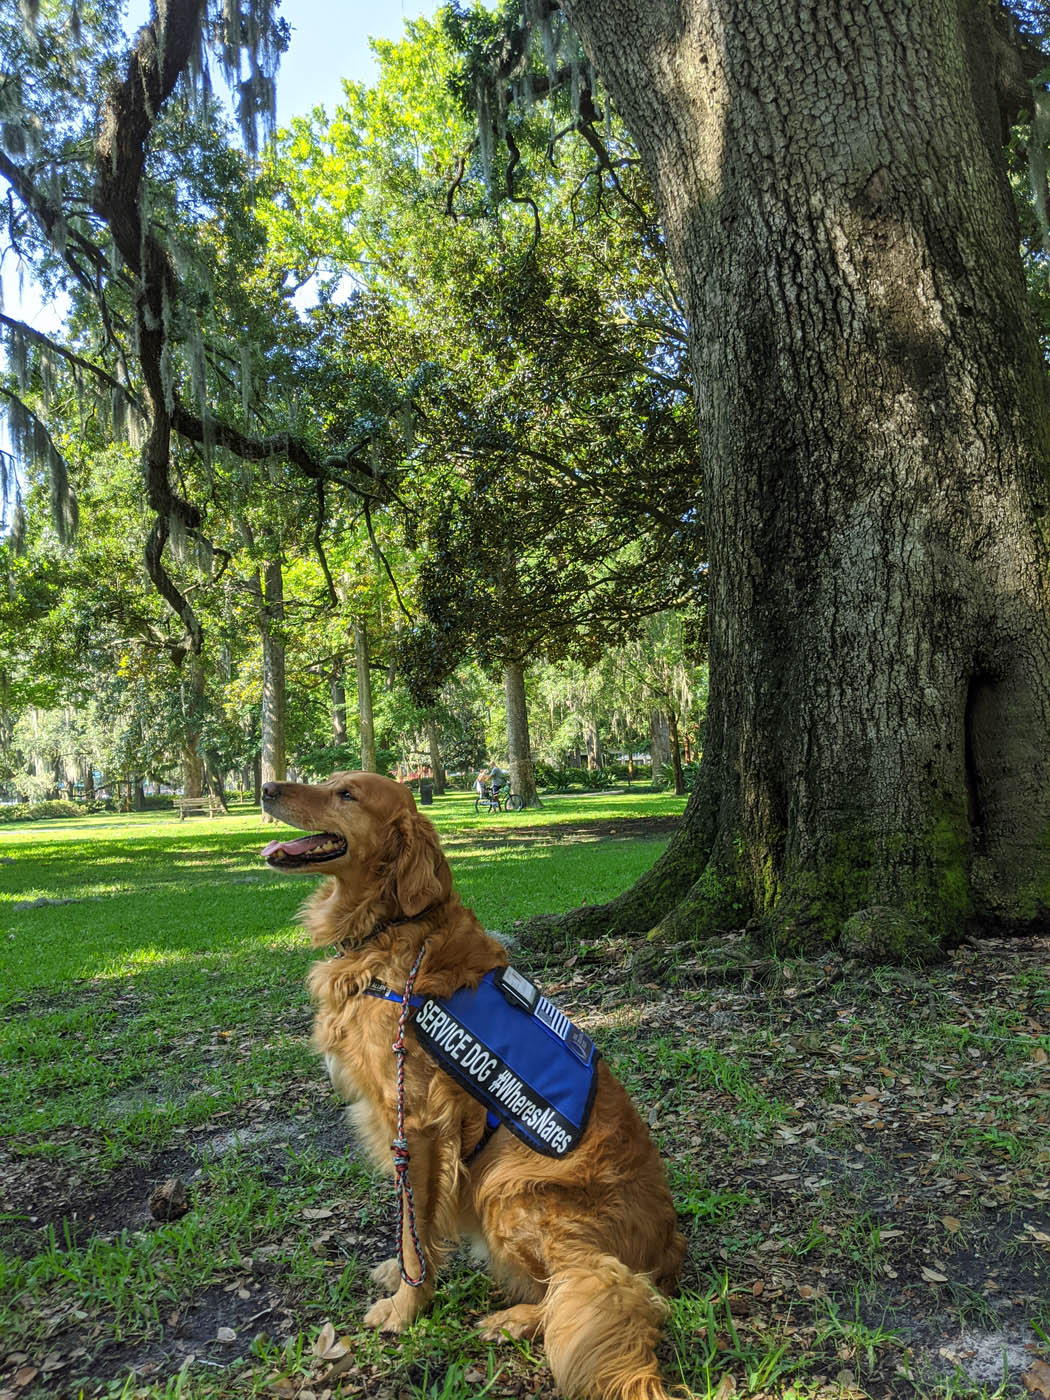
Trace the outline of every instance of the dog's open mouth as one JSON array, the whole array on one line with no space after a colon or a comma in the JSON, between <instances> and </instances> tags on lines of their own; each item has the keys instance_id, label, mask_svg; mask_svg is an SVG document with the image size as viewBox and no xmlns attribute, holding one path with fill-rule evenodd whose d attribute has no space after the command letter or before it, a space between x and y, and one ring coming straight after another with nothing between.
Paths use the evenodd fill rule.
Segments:
<instances>
[{"instance_id":1,"label":"dog's open mouth","mask_svg":"<svg viewBox=\"0 0 1050 1400\"><path fill-rule=\"evenodd\" d=\"M287 841L272 841L262 850L261 855L271 867L289 869L332 860L345 854L347 850L346 840L332 833L323 832Z\"/></svg>"}]
</instances>

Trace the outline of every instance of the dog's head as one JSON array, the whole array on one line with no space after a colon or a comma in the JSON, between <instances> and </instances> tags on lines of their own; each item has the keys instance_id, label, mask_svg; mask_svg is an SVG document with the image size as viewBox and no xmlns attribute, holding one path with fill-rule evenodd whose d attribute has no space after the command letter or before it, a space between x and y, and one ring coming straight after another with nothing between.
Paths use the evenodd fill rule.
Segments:
<instances>
[{"instance_id":1,"label":"dog's head","mask_svg":"<svg viewBox=\"0 0 1050 1400\"><path fill-rule=\"evenodd\" d=\"M269 816L310 834L290 841L271 841L261 853L269 865L276 870L334 876L355 901L383 903L390 915L414 916L449 894L452 880L431 823L418 813L409 788L370 772L337 773L320 785L266 782L262 790L262 807Z\"/></svg>"}]
</instances>

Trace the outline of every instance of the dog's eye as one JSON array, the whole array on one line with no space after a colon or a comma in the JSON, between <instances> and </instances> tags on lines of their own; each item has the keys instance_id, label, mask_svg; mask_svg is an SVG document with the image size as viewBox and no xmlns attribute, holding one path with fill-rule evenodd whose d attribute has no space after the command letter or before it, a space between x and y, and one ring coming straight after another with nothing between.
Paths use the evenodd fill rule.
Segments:
<instances>
[{"instance_id":1,"label":"dog's eye","mask_svg":"<svg viewBox=\"0 0 1050 1400\"><path fill-rule=\"evenodd\" d=\"M358 799L351 789L344 789L339 792L340 799L343 801L355 801Z\"/></svg>"}]
</instances>

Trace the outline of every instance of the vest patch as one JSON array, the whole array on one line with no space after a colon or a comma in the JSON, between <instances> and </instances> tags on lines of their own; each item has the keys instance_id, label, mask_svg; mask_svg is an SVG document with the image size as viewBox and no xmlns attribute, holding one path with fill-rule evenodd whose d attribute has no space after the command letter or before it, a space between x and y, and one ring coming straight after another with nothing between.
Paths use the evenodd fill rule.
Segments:
<instances>
[{"instance_id":1,"label":"vest patch","mask_svg":"<svg viewBox=\"0 0 1050 1400\"><path fill-rule=\"evenodd\" d=\"M526 1145L548 1156L563 1157L575 1147L586 1129L595 1091L598 1053L592 1040L515 968L489 971L475 990L462 988L448 998L412 997L415 1012L412 1025L423 1049ZM384 995L377 986L367 989L371 995Z\"/></svg>"}]
</instances>

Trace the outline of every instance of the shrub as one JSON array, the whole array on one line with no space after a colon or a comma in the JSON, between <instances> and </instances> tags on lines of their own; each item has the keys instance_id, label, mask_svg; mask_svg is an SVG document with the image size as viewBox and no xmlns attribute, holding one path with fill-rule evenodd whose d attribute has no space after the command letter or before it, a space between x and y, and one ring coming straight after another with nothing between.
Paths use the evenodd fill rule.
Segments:
<instances>
[{"instance_id":1,"label":"shrub","mask_svg":"<svg viewBox=\"0 0 1050 1400\"><path fill-rule=\"evenodd\" d=\"M587 791L603 790L616 786L620 780L614 768L603 768L592 770L571 767L563 768L556 768L544 763L536 763L535 768L537 786L553 791L562 792L567 791L574 787L580 787Z\"/></svg>"},{"instance_id":2,"label":"shrub","mask_svg":"<svg viewBox=\"0 0 1050 1400\"><path fill-rule=\"evenodd\" d=\"M682 763L682 774L686 792L692 792L699 772L699 762ZM671 764L665 764L662 769L661 776L662 785L673 790L674 780L673 768Z\"/></svg>"},{"instance_id":3,"label":"shrub","mask_svg":"<svg viewBox=\"0 0 1050 1400\"><path fill-rule=\"evenodd\" d=\"M298 753L295 758L295 767L304 782L323 782L334 772L359 770L361 762L360 749L356 746L335 744L317 747ZM378 771L385 774L391 770L397 758L396 753L392 750L376 748L376 763Z\"/></svg>"},{"instance_id":4,"label":"shrub","mask_svg":"<svg viewBox=\"0 0 1050 1400\"><path fill-rule=\"evenodd\" d=\"M588 791L605 790L616 786L619 780L614 769L603 767L591 770L587 769L578 770L580 774L583 788Z\"/></svg>"},{"instance_id":5,"label":"shrub","mask_svg":"<svg viewBox=\"0 0 1050 1400\"><path fill-rule=\"evenodd\" d=\"M13 805L0 807L0 823L10 823L59 818L79 817L116 809L112 799L104 800L100 799L84 802L75 802L63 799L53 799L31 803L20 803Z\"/></svg>"}]
</instances>

